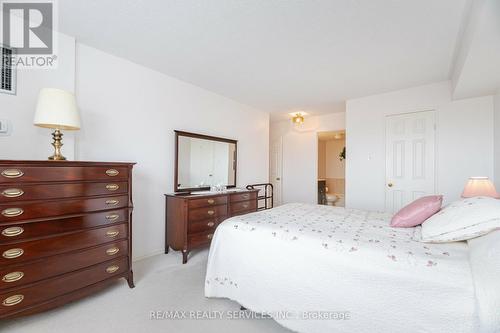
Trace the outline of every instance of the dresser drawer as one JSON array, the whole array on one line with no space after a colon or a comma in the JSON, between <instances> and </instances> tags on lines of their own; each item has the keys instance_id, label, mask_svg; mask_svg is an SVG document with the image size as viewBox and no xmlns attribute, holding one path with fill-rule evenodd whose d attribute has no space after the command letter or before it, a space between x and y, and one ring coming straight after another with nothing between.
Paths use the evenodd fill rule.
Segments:
<instances>
[{"instance_id":1,"label":"dresser drawer","mask_svg":"<svg viewBox=\"0 0 500 333\"><path fill-rule=\"evenodd\" d=\"M230 197L230 201L232 202L236 202L252 200L256 200L257 196L257 192L247 192L249 193L231 194Z\"/></svg>"},{"instance_id":2,"label":"dresser drawer","mask_svg":"<svg viewBox=\"0 0 500 333\"><path fill-rule=\"evenodd\" d=\"M84 268L116 258L128 255L128 240L108 243L104 245L85 250L50 257L25 264L3 266L0 269L0 290L12 288L24 285Z\"/></svg>"},{"instance_id":3,"label":"dresser drawer","mask_svg":"<svg viewBox=\"0 0 500 333\"><path fill-rule=\"evenodd\" d=\"M195 248L203 246L210 244L211 241L213 237L215 230L211 231L210 231L194 234L192 234L188 235L188 248Z\"/></svg>"},{"instance_id":4,"label":"dresser drawer","mask_svg":"<svg viewBox=\"0 0 500 333\"><path fill-rule=\"evenodd\" d=\"M49 167L37 166L9 165L0 165L0 184L5 183L9 184L14 183L27 182L82 181L88 180L97 181L116 181L120 180L125 181L128 179L128 167L102 166L89 167L73 166L53 166ZM58 162L62 165L66 162Z\"/></svg>"},{"instance_id":5,"label":"dresser drawer","mask_svg":"<svg viewBox=\"0 0 500 333\"><path fill-rule=\"evenodd\" d=\"M82 213L104 210L123 208L128 206L128 195L123 196L108 197L89 199L77 199L53 201L19 202L11 204L0 204L0 223L24 220L35 219Z\"/></svg>"},{"instance_id":6,"label":"dresser drawer","mask_svg":"<svg viewBox=\"0 0 500 333\"><path fill-rule=\"evenodd\" d=\"M22 262L64 253L99 245L120 239L128 238L128 224L121 224L113 226L85 231L42 239L17 243L0 245L0 265L16 264Z\"/></svg>"},{"instance_id":7,"label":"dresser drawer","mask_svg":"<svg viewBox=\"0 0 500 333\"><path fill-rule=\"evenodd\" d=\"M253 200L249 201L244 201L233 203L232 202L230 208L231 210L231 215L242 212L252 211L256 211L257 204L256 200Z\"/></svg>"},{"instance_id":8,"label":"dresser drawer","mask_svg":"<svg viewBox=\"0 0 500 333\"><path fill-rule=\"evenodd\" d=\"M188 218L189 222L191 222L210 219L211 218L218 218L222 217L227 216L228 211L227 210L227 205L221 205L217 206L209 207L204 208L190 209L188 213Z\"/></svg>"},{"instance_id":9,"label":"dresser drawer","mask_svg":"<svg viewBox=\"0 0 500 333\"><path fill-rule=\"evenodd\" d=\"M122 223L128 221L129 213L128 209L121 210L95 213L82 216L50 220L41 222L21 223L17 224L0 226L0 244L23 241L32 238L37 238L50 237L59 234L78 231L91 228Z\"/></svg>"},{"instance_id":10,"label":"dresser drawer","mask_svg":"<svg viewBox=\"0 0 500 333\"><path fill-rule=\"evenodd\" d=\"M47 200L61 198L66 198L83 197L105 195L114 195L124 193L128 193L128 182L104 182L102 183L73 183L37 184L37 185L17 183L17 184L0 185L0 204L20 201L37 200Z\"/></svg>"},{"instance_id":11,"label":"dresser drawer","mask_svg":"<svg viewBox=\"0 0 500 333\"><path fill-rule=\"evenodd\" d=\"M197 199L192 199L188 200L188 207L191 209L203 207L207 207L219 205L223 205L227 204L227 196L215 196L213 197L209 197Z\"/></svg>"},{"instance_id":12,"label":"dresser drawer","mask_svg":"<svg viewBox=\"0 0 500 333\"><path fill-rule=\"evenodd\" d=\"M216 227L223 221L228 217L225 216L223 217L211 218L209 219L192 222L188 223L188 232L189 234L193 234L203 232L214 232Z\"/></svg>"},{"instance_id":13,"label":"dresser drawer","mask_svg":"<svg viewBox=\"0 0 500 333\"><path fill-rule=\"evenodd\" d=\"M0 316L3 316L11 312L15 312L20 310L43 302L64 294L86 287L114 276L122 274L128 271L128 259L125 257L90 267L85 270L66 274L58 277L43 281L27 287L19 288L0 294Z\"/></svg>"}]
</instances>

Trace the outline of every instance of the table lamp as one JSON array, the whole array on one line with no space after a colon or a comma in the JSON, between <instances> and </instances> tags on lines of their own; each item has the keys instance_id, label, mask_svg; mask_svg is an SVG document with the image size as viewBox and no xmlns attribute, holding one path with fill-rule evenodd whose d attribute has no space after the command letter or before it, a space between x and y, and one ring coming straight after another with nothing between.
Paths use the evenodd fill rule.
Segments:
<instances>
[{"instance_id":1,"label":"table lamp","mask_svg":"<svg viewBox=\"0 0 500 333\"><path fill-rule=\"evenodd\" d=\"M467 198L479 196L483 196L496 198L500 198L500 196L497 192L493 184L488 177L471 177L468 181L462 194L462 198Z\"/></svg>"},{"instance_id":2,"label":"table lamp","mask_svg":"<svg viewBox=\"0 0 500 333\"><path fill-rule=\"evenodd\" d=\"M63 90L51 88L44 88L39 93L34 120L34 125L40 127L54 129L53 135L53 146L55 150L53 155L48 158L50 160L67 160L60 151L63 145L62 140L63 135L60 130L76 130L80 129L80 120L75 98L74 94Z\"/></svg>"}]
</instances>

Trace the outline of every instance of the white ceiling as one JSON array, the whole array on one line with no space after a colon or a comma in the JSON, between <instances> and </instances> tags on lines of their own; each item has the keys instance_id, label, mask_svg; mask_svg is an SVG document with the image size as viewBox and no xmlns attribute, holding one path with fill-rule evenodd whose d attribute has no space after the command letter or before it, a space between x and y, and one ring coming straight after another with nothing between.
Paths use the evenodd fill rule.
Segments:
<instances>
[{"instance_id":1,"label":"white ceiling","mask_svg":"<svg viewBox=\"0 0 500 333\"><path fill-rule=\"evenodd\" d=\"M75 36L78 41L127 59L265 111L272 112L273 120L288 116L289 111L304 110L313 115L318 114L343 111L346 99L364 96L448 79L466 0L317 0L311 1L283 0L181 0L64 0L59 2L59 27L62 32Z\"/></svg>"},{"instance_id":2,"label":"white ceiling","mask_svg":"<svg viewBox=\"0 0 500 333\"><path fill-rule=\"evenodd\" d=\"M460 67L456 69L457 71L455 87L453 94L454 98L465 98L486 95L491 95L499 92L500 86L500 0L486 0L478 4L482 5L478 9L475 17L475 21L470 22L468 27L470 31L467 45L462 45L463 49L464 57Z\"/></svg>"}]
</instances>

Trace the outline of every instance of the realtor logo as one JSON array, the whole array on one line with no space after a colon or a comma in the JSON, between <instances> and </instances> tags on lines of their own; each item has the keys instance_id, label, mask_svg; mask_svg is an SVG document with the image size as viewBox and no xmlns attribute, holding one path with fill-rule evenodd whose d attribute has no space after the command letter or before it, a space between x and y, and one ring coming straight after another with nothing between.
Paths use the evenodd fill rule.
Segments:
<instances>
[{"instance_id":1,"label":"realtor logo","mask_svg":"<svg viewBox=\"0 0 500 333\"><path fill-rule=\"evenodd\" d=\"M25 54L30 54L45 55L53 53L53 46L54 38L53 34L54 14L54 4L48 1L39 2L4 1L1 8L2 12L3 43L15 49L18 55Z\"/></svg>"}]
</instances>

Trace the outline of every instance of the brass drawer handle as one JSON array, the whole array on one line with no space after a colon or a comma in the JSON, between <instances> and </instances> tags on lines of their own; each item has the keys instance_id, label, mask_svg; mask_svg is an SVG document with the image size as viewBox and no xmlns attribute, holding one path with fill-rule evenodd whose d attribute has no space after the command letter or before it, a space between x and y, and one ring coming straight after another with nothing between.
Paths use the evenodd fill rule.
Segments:
<instances>
[{"instance_id":1,"label":"brass drawer handle","mask_svg":"<svg viewBox=\"0 0 500 333\"><path fill-rule=\"evenodd\" d=\"M116 254L120 251L119 248L115 247L112 248L108 249L107 248L106 253L107 255L111 256Z\"/></svg>"},{"instance_id":2,"label":"brass drawer handle","mask_svg":"<svg viewBox=\"0 0 500 333\"><path fill-rule=\"evenodd\" d=\"M215 214L215 211L214 210L210 210L206 213L211 216Z\"/></svg>"},{"instance_id":3,"label":"brass drawer handle","mask_svg":"<svg viewBox=\"0 0 500 333\"><path fill-rule=\"evenodd\" d=\"M111 215L106 215L106 219L109 221L115 221L119 218L119 214L109 214Z\"/></svg>"},{"instance_id":4,"label":"brass drawer handle","mask_svg":"<svg viewBox=\"0 0 500 333\"><path fill-rule=\"evenodd\" d=\"M3 171L2 171L1 175L6 178L18 178L23 176L24 174L21 170L17 169L7 169Z\"/></svg>"},{"instance_id":5,"label":"brass drawer handle","mask_svg":"<svg viewBox=\"0 0 500 333\"><path fill-rule=\"evenodd\" d=\"M216 224L213 222L208 222L207 225L208 227L212 227Z\"/></svg>"},{"instance_id":6,"label":"brass drawer handle","mask_svg":"<svg viewBox=\"0 0 500 333\"><path fill-rule=\"evenodd\" d=\"M243 208L245 208L245 209L249 207L249 204L243 204Z\"/></svg>"},{"instance_id":7,"label":"brass drawer handle","mask_svg":"<svg viewBox=\"0 0 500 333\"><path fill-rule=\"evenodd\" d=\"M13 198L22 196L24 193L24 191L20 189L12 188L8 188L10 189L5 189L2 193L3 196L9 198Z\"/></svg>"},{"instance_id":8,"label":"brass drawer handle","mask_svg":"<svg viewBox=\"0 0 500 333\"><path fill-rule=\"evenodd\" d=\"M105 204L106 202L106 205L116 206L115 205L119 204L120 201L118 200L112 199L114 200L106 200Z\"/></svg>"},{"instance_id":9,"label":"brass drawer handle","mask_svg":"<svg viewBox=\"0 0 500 333\"><path fill-rule=\"evenodd\" d=\"M24 254L24 250L19 248L14 248L12 249L11 249L4 251L2 256L7 259L12 259L17 258L23 255Z\"/></svg>"},{"instance_id":10,"label":"brass drawer handle","mask_svg":"<svg viewBox=\"0 0 500 333\"><path fill-rule=\"evenodd\" d=\"M242 197L246 199L249 198L249 194L243 194Z\"/></svg>"},{"instance_id":11,"label":"brass drawer handle","mask_svg":"<svg viewBox=\"0 0 500 333\"><path fill-rule=\"evenodd\" d=\"M7 228L2 231L2 235L6 237L14 237L20 235L24 232L24 229L21 227L11 227Z\"/></svg>"},{"instance_id":12,"label":"brass drawer handle","mask_svg":"<svg viewBox=\"0 0 500 333\"><path fill-rule=\"evenodd\" d=\"M1 214L6 217L16 217L22 215L24 212L24 210L20 208L8 208L4 210L3 210Z\"/></svg>"},{"instance_id":13,"label":"brass drawer handle","mask_svg":"<svg viewBox=\"0 0 500 333\"><path fill-rule=\"evenodd\" d=\"M208 234L207 237L208 239L212 239L213 238L213 234Z\"/></svg>"},{"instance_id":14,"label":"brass drawer handle","mask_svg":"<svg viewBox=\"0 0 500 333\"><path fill-rule=\"evenodd\" d=\"M111 265L113 266L110 266L106 268L106 272L110 274L114 273L119 270L119 266L115 265Z\"/></svg>"},{"instance_id":15,"label":"brass drawer handle","mask_svg":"<svg viewBox=\"0 0 500 333\"><path fill-rule=\"evenodd\" d=\"M18 294L20 295L14 295L7 298L3 300L2 305L7 307L14 306L20 303L24 300L24 295Z\"/></svg>"},{"instance_id":16,"label":"brass drawer handle","mask_svg":"<svg viewBox=\"0 0 500 333\"><path fill-rule=\"evenodd\" d=\"M107 171L106 169L106 174L111 177L117 176L119 173L119 171L115 169L108 169Z\"/></svg>"},{"instance_id":17,"label":"brass drawer handle","mask_svg":"<svg viewBox=\"0 0 500 333\"><path fill-rule=\"evenodd\" d=\"M6 274L2 279L2 281L6 283L10 283L15 282L20 280L24 277L24 273L22 272L13 272Z\"/></svg>"},{"instance_id":18,"label":"brass drawer handle","mask_svg":"<svg viewBox=\"0 0 500 333\"><path fill-rule=\"evenodd\" d=\"M107 184L106 187L107 190L111 191L115 191L119 189L121 187L117 184Z\"/></svg>"},{"instance_id":19,"label":"brass drawer handle","mask_svg":"<svg viewBox=\"0 0 500 333\"><path fill-rule=\"evenodd\" d=\"M106 232L106 236L107 236L111 238L113 238L119 235L120 232L118 231L108 231Z\"/></svg>"},{"instance_id":20,"label":"brass drawer handle","mask_svg":"<svg viewBox=\"0 0 500 333\"><path fill-rule=\"evenodd\" d=\"M214 204L215 202L215 200L213 199L209 199L207 200L208 204Z\"/></svg>"}]
</instances>

